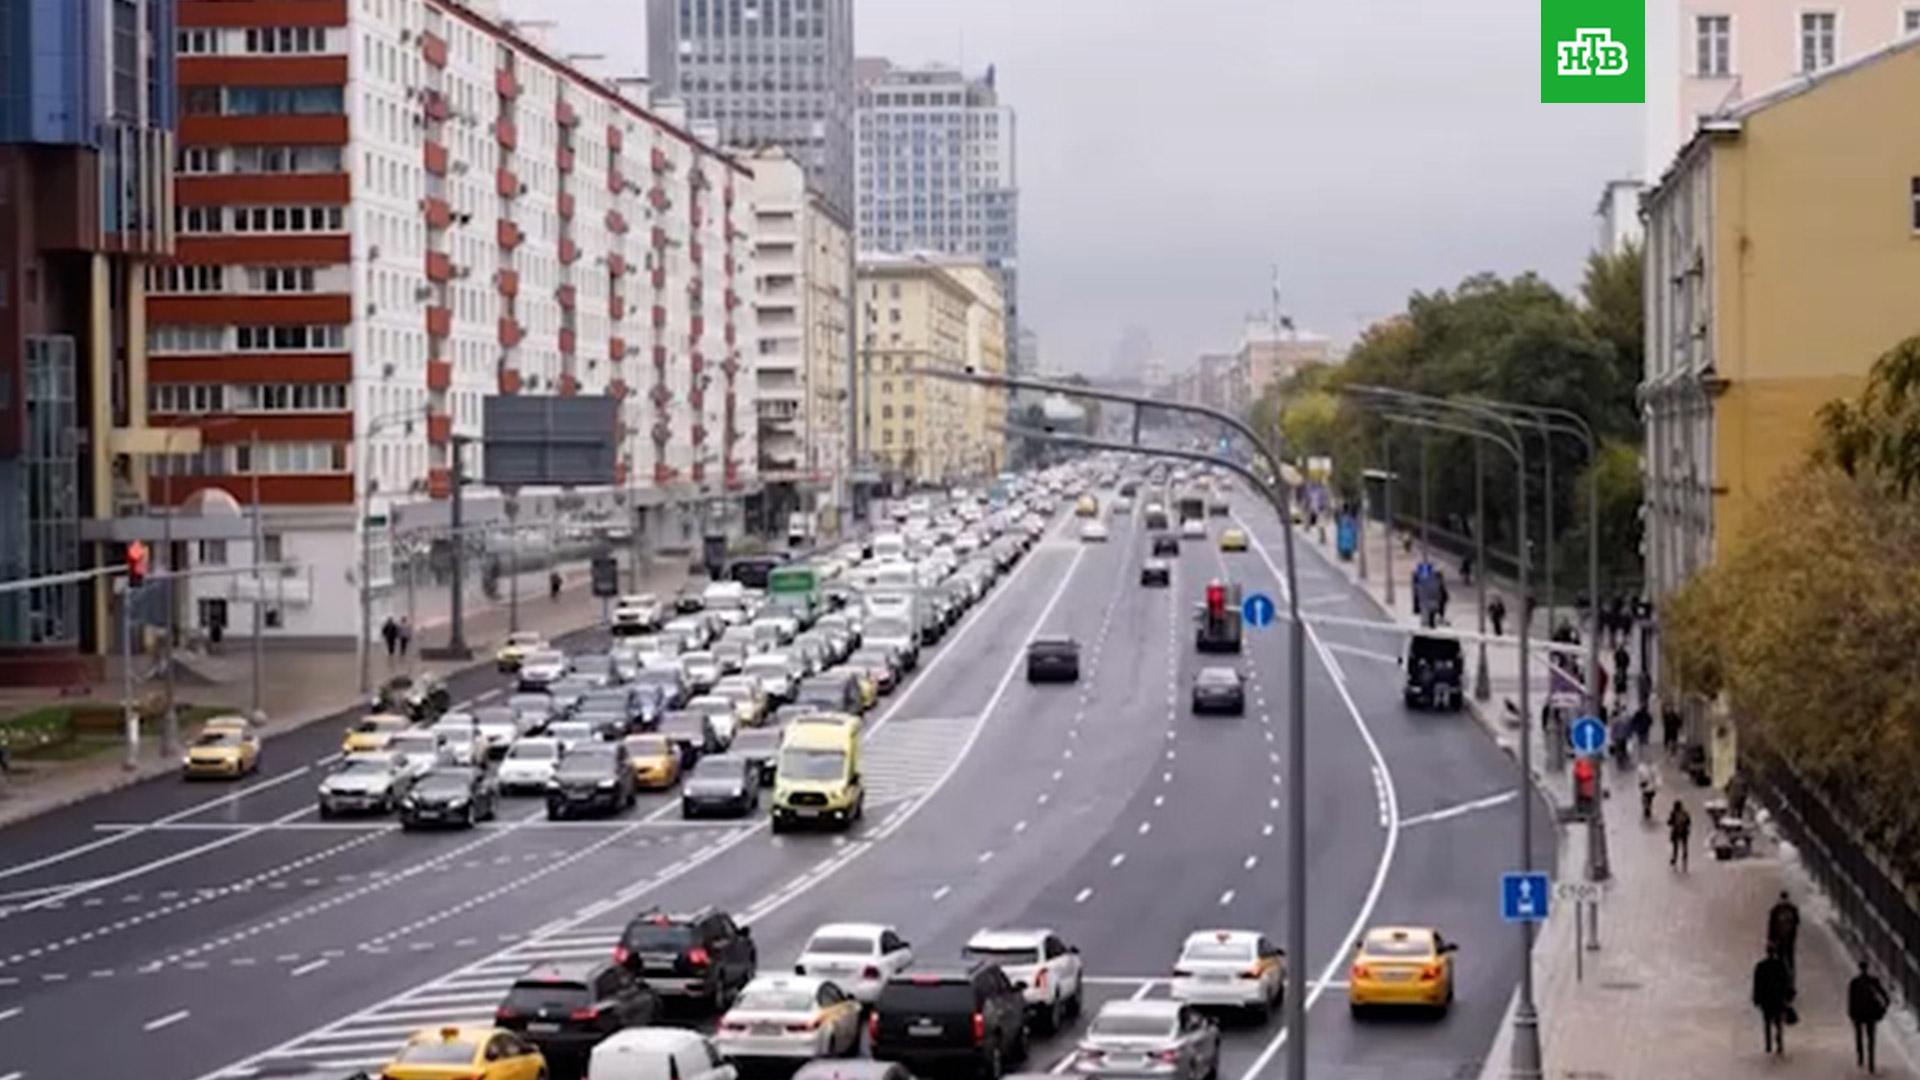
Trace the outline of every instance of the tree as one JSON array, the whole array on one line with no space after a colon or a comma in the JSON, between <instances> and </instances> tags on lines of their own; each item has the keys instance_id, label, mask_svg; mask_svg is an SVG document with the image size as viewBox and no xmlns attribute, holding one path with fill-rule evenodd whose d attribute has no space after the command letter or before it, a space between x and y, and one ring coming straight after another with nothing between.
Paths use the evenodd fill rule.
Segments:
<instances>
[{"instance_id":1,"label":"tree","mask_svg":"<svg viewBox=\"0 0 1920 1080\"><path fill-rule=\"evenodd\" d=\"M1878 358L1870 371L1866 389L1857 402L1830 401L1819 413L1820 437L1814 450L1816 461L1828 463L1850 477L1874 484L1893 497L1907 498L1920 488L1920 335L1905 340Z\"/></svg>"},{"instance_id":2,"label":"tree","mask_svg":"<svg viewBox=\"0 0 1920 1080\"><path fill-rule=\"evenodd\" d=\"M1589 257L1581 289L1586 321L1598 337L1612 346L1617 380L1629 386L1638 382L1644 370L1644 297L1642 248L1637 244L1632 244L1617 253L1596 252Z\"/></svg>"}]
</instances>

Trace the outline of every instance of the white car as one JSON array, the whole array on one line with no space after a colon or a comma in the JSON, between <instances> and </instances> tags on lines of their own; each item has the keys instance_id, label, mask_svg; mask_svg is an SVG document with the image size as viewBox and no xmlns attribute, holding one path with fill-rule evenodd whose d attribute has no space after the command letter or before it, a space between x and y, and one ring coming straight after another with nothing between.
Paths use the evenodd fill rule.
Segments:
<instances>
[{"instance_id":1,"label":"white car","mask_svg":"<svg viewBox=\"0 0 1920 1080\"><path fill-rule=\"evenodd\" d=\"M829 979L789 975L756 977L743 990L719 1023L714 1041L725 1057L736 1062L758 1062L770 1060L803 1060L852 1056L860 1047L860 1004Z\"/></svg>"},{"instance_id":2,"label":"white car","mask_svg":"<svg viewBox=\"0 0 1920 1080\"><path fill-rule=\"evenodd\" d=\"M565 676L568 671L568 661L564 654L556 650L545 649L527 654L522 660L518 672L518 684L522 690L540 690Z\"/></svg>"},{"instance_id":3,"label":"white car","mask_svg":"<svg viewBox=\"0 0 1920 1080\"><path fill-rule=\"evenodd\" d=\"M1097 520L1089 520L1081 526L1079 533L1080 539L1084 542L1104 542L1108 540L1110 535L1108 527L1103 523Z\"/></svg>"},{"instance_id":4,"label":"white car","mask_svg":"<svg viewBox=\"0 0 1920 1080\"><path fill-rule=\"evenodd\" d=\"M426 729L413 729L397 733L390 738L384 751L393 756L402 774L411 779L416 779L446 759L442 738L436 732Z\"/></svg>"},{"instance_id":5,"label":"white car","mask_svg":"<svg viewBox=\"0 0 1920 1080\"><path fill-rule=\"evenodd\" d=\"M384 813L392 811L409 785L396 758L384 752L360 752L346 756L321 782L318 789L319 815L323 818L350 811L369 811Z\"/></svg>"},{"instance_id":6,"label":"white car","mask_svg":"<svg viewBox=\"0 0 1920 1080\"><path fill-rule=\"evenodd\" d=\"M739 707L731 698L710 694L703 694L688 701L685 710L706 715L709 719L715 736L723 746L730 744L739 722Z\"/></svg>"},{"instance_id":7,"label":"white car","mask_svg":"<svg viewBox=\"0 0 1920 1080\"><path fill-rule=\"evenodd\" d=\"M1207 534L1206 524L1203 518L1187 518L1181 522L1179 532L1181 537L1187 539L1204 539Z\"/></svg>"},{"instance_id":8,"label":"white car","mask_svg":"<svg viewBox=\"0 0 1920 1080\"><path fill-rule=\"evenodd\" d=\"M599 736L592 722L584 720L563 720L551 722L547 727L546 734L557 741L563 753L580 743L597 741Z\"/></svg>"},{"instance_id":9,"label":"white car","mask_svg":"<svg viewBox=\"0 0 1920 1080\"><path fill-rule=\"evenodd\" d=\"M982 929L965 944L964 956L998 965L1008 978L1020 986L1031 1016L1042 1034L1057 1032L1081 1012L1083 965L1078 949L1065 943L1056 932L1046 929Z\"/></svg>"},{"instance_id":10,"label":"white car","mask_svg":"<svg viewBox=\"0 0 1920 1080\"><path fill-rule=\"evenodd\" d=\"M500 763L497 774L498 785L503 793L532 792L543 792L554 775L561 752L559 741L549 737L522 737L513 743Z\"/></svg>"},{"instance_id":11,"label":"white car","mask_svg":"<svg viewBox=\"0 0 1920 1080\"><path fill-rule=\"evenodd\" d=\"M1112 499L1109 505L1111 515L1122 515L1131 513L1133 508L1132 500L1124 495Z\"/></svg>"},{"instance_id":12,"label":"white car","mask_svg":"<svg viewBox=\"0 0 1920 1080\"><path fill-rule=\"evenodd\" d=\"M648 630L657 628L662 620L664 609L657 596L650 594L625 594L617 599L612 614L614 625L621 627L636 627Z\"/></svg>"},{"instance_id":13,"label":"white car","mask_svg":"<svg viewBox=\"0 0 1920 1080\"><path fill-rule=\"evenodd\" d=\"M722 675L722 665L714 652L702 650L682 654L678 659L681 668L694 692L703 693L710 689Z\"/></svg>"},{"instance_id":14,"label":"white car","mask_svg":"<svg viewBox=\"0 0 1920 1080\"><path fill-rule=\"evenodd\" d=\"M471 713L450 712L445 714L428 729L441 740L442 751L446 761L471 766L483 763L488 759L493 742L493 734L479 727Z\"/></svg>"},{"instance_id":15,"label":"white car","mask_svg":"<svg viewBox=\"0 0 1920 1080\"><path fill-rule=\"evenodd\" d=\"M1264 1020L1281 1002L1284 994L1285 970L1284 953L1258 931L1218 929L1197 931L1187 937L1174 968L1170 991L1172 999L1189 1005L1239 1008L1253 1011Z\"/></svg>"},{"instance_id":16,"label":"white car","mask_svg":"<svg viewBox=\"0 0 1920 1080\"><path fill-rule=\"evenodd\" d=\"M887 980L906 971L912 963L913 954L910 946L893 927L879 924L839 923L823 925L815 931L796 962L796 974L830 979L864 1004L873 1004Z\"/></svg>"},{"instance_id":17,"label":"white car","mask_svg":"<svg viewBox=\"0 0 1920 1080\"><path fill-rule=\"evenodd\" d=\"M683 615L668 622L663 629L664 634L681 636L688 640L692 649L704 649L714 637L713 624L703 615Z\"/></svg>"},{"instance_id":18,"label":"white car","mask_svg":"<svg viewBox=\"0 0 1920 1080\"><path fill-rule=\"evenodd\" d=\"M743 667L743 674L756 678L769 698L781 702L790 700L797 689L794 665L784 653L768 652L750 657Z\"/></svg>"},{"instance_id":19,"label":"white car","mask_svg":"<svg viewBox=\"0 0 1920 1080\"><path fill-rule=\"evenodd\" d=\"M683 1028L649 1026L619 1030L592 1047L586 1072L595 1080L738 1080L738 1070L734 1065L726 1063L714 1043L699 1032Z\"/></svg>"},{"instance_id":20,"label":"white car","mask_svg":"<svg viewBox=\"0 0 1920 1080\"><path fill-rule=\"evenodd\" d=\"M1149 1080L1204 1080L1218 1075L1220 1034L1217 1026L1191 1006L1165 1000L1111 1000L1104 1002L1070 1059L1073 1074L1106 1078L1145 1078Z\"/></svg>"}]
</instances>

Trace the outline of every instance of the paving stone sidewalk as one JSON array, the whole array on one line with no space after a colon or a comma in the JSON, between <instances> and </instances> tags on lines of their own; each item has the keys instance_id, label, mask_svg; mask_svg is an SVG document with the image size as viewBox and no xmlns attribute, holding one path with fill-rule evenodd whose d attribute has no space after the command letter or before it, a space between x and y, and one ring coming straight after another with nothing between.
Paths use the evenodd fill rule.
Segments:
<instances>
[{"instance_id":1,"label":"paving stone sidewalk","mask_svg":"<svg viewBox=\"0 0 1920 1080\"><path fill-rule=\"evenodd\" d=\"M1845 1016L1845 987L1856 966L1790 847L1766 835L1754 857L1718 863L1707 849L1709 828L1703 804L1719 792L1699 787L1673 767L1655 746L1661 777L1655 823L1641 821L1635 778L1608 765L1602 772L1610 883L1601 906L1599 948L1576 953L1573 907L1563 904L1542 928L1535 949L1536 998L1547 1080L1747 1080L1754 1077L1822 1079L1855 1074L1851 1026ZM1785 1056L1764 1054L1758 1014L1749 1004L1751 969L1764 951L1766 913L1784 889L1802 907L1803 929L1798 949L1799 1023L1787 1031ZM1501 745L1517 757L1517 726L1502 702L1518 695L1518 642L1488 649L1491 699L1473 710ZM1386 604L1382 577L1388 539L1376 526L1368 530L1366 589L1396 623L1415 626L1407 580L1420 551L1394 546L1395 604ZM1920 1080L1920 1042L1908 1011L1899 1008L1879 1030L1879 1075ZM1695 823L1690 869L1685 874L1669 867L1664 813L1677 796L1688 805ZM1475 624L1475 589L1460 583L1457 561L1436 553L1432 560L1448 576L1450 625L1470 630ZM1560 880L1584 880L1588 851L1585 827L1565 827L1558 845ZM1537 785L1557 808L1570 800L1567 773L1547 770L1545 740L1535 737L1531 765ZM1507 1077L1512 1017L1488 1057L1483 1080ZM1358 562L1338 562L1330 540L1309 529L1302 532L1355 580ZM1532 689L1535 711L1545 689L1545 663L1536 660ZM1488 586L1517 611L1518 590L1496 581ZM1544 612L1536 617L1536 638L1546 629Z\"/></svg>"}]
</instances>

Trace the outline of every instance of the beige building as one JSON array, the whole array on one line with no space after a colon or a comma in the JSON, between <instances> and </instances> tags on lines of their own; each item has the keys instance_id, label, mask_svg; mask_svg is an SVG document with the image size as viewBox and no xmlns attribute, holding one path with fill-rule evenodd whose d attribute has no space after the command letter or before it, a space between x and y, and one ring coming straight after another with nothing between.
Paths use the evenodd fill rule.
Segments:
<instances>
[{"instance_id":1,"label":"beige building","mask_svg":"<svg viewBox=\"0 0 1920 1080\"><path fill-rule=\"evenodd\" d=\"M1004 299L994 274L983 263L930 255L866 255L858 266L860 399L863 421L861 444L869 450L873 464L883 475L900 484L945 484L997 474L1004 462L1005 393L921 374L929 368L1005 373Z\"/></svg>"},{"instance_id":2,"label":"beige building","mask_svg":"<svg viewBox=\"0 0 1920 1080\"><path fill-rule=\"evenodd\" d=\"M1256 399L1270 386L1284 382L1303 368L1330 363L1335 360L1330 339L1314 333L1296 330L1284 325L1277 332L1268 319L1253 319L1246 324L1230 370L1245 384L1231 388L1233 393L1249 404Z\"/></svg>"},{"instance_id":3,"label":"beige building","mask_svg":"<svg viewBox=\"0 0 1920 1080\"><path fill-rule=\"evenodd\" d=\"M749 360L756 384L760 472L778 512L809 504L818 510L832 506L846 468L850 381L850 305L851 233L846 220L808 180L801 165L780 148L770 147L745 154L741 159L752 171L758 341Z\"/></svg>"}]
</instances>

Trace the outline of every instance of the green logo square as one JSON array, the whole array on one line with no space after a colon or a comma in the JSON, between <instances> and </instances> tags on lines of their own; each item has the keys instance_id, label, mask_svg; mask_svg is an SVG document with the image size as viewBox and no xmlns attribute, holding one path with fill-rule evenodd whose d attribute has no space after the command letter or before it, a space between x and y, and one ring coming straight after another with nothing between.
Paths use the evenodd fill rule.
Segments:
<instances>
[{"instance_id":1,"label":"green logo square","mask_svg":"<svg viewBox=\"0 0 1920 1080\"><path fill-rule=\"evenodd\" d=\"M1541 102L1546 103L1645 103L1646 17L1645 0L1541 0Z\"/></svg>"}]
</instances>

